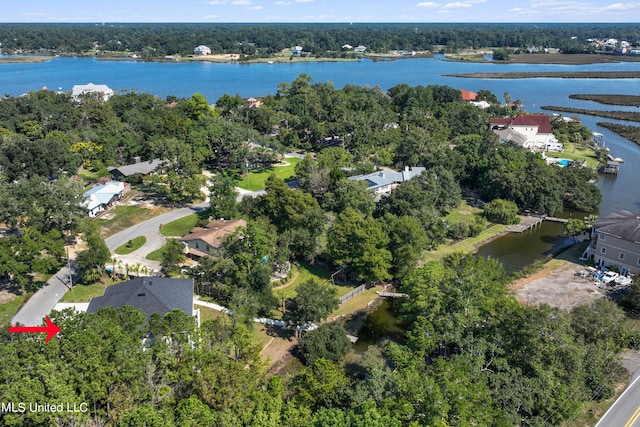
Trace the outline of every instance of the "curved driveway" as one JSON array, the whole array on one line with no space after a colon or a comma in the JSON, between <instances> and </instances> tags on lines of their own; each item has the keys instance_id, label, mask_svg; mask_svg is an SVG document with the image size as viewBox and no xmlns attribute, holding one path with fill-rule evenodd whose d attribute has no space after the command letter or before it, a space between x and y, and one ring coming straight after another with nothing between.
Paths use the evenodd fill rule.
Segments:
<instances>
[{"instance_id":1,"label":"curved driveway","mask_svg":"<svg viewBox=\"0 0 640 427\"><path fill-rule=\"evenodd\" d=\"M131 266L138 264L142 266L146 266L150 272L156 272L160 271L160 262L145 259L148 254L164 246L166 240L166 236L162 235L159 230L161 224L165 224L197 212L198 207L185 207L155 217L126 229L106 239L105 242L110 251L115 259ZM142 247L131 253L126 255L118 255L114 254L115 249L123 245L130 240L139 236L146 236L146 242Z\"/></svg>"}]
</instances>

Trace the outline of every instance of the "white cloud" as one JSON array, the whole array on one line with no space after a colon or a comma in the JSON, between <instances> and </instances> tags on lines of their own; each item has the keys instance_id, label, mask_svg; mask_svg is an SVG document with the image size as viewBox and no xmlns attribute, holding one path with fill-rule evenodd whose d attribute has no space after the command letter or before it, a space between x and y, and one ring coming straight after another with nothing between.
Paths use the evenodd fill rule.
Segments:
<instances>
[{"instance_id":1,"label":"white cloud","mask_svg":"<svg viewBox=\"0 0 640 427\"><path fill-rule=\"evenodd\" d=\"M252 4L252 1L248 0L235 0L231 2L231 5L236 6L247 6Z\"/></svg>"},{"instance_id":2,"label":"white cloud","mask_svg":"<svg viewBox=\"0 0 640 427\"><path fill-rule=\"evenodd\" d=\"M288 3L284 1L276 1L275 4L276 5L280 6L281 5L287 5Z\"/></svg>"},{"instance_id":3,"label":"white cloud","mask_svg":"<svg viewBox=\"0 0 640 427\"><path fill-rule=\"evenodd\" d=\"M46 16L46 14L45 13L29 12L22 12L21 15L26 16Z\"/></svg>"},{"instance_id":4,"label":"white cloud","mask_svg":"<svg viewBox=\"0 0 640 427\"><path fill-rule=\"evenodd\" d=\"M253 6L247 9L255 11L263 9L263 6Z\"/></svg>"},{"instance_id":5,"label":"white cloud","mask_svg":"<svg viewBox=\"0 0 640 427\"><path fill-rule=\"evenodd\" d=\"M206 19L217 19L220 17L217 15L207 15L203 17Z\"/></svg>"},{"instance_id":6,"label":"white cloud","mask_svg":"<svg viewBox=\"0 0 640 427\"><path fill-rule=\"evenodd\" d=\"M438 3L432 2L420 2L416 4L416 7L423 8L434 7L438 7L439 5Z\"/></svg>"},{"instance_id":7,"label":"white cloud","mask_svg":"<svg viewBox=\"0 0 640 427\"><path fill-rule=\"evenodd\" d=\"M227 4L228 1L226 0L213 0L209 2L209 4L214 5L222 5Z\"/></svg>"},{"instance_id":8,"label":"white cloud","mask_svg":"<svg viewBox=\"0 0 640 427\"><path fill-rule=\"evenodd\" d=\"M310 3L314 1L315 0L294 0L295 3Z\"/></svg>"},{"instance_id":9,"label":"white cloud","mask_svg":"<svg viewBox=\"0 0 640 427\"><path fill-rule=\"evenodd\" d=\"M637 5L632 3L615 3L607 6L602 9L603 10L625 10L634 9L638 6Z\"/></svg>"},{"instance_id":10,"label":"white cloud","mask_svg":"<svg viewBox=\"0 0 640 427\"><path fill-rule=\"evenodd\" d=\"M452 2L454 3L449 3L442 7L449 9L450 8L468 8L472 6L470 3L456 2Z\"/></svg>"}]
</instances>

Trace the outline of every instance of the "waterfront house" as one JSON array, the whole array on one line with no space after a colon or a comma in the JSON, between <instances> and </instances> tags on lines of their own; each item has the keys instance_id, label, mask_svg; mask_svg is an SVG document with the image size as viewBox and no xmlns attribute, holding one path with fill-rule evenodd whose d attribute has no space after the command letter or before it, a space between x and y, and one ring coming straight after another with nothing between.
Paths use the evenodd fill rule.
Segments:
<instances>
[{"instance_id":1,"label":"waterfront house","mask_svg":"<svg viewBox=\"0 0 640 427\"><path fill-rule=\"evenodd\" d=\"M359 45L353 49L356 52L364 54L367 48L363 45Z\"/></svg>"},{"instance_id":2,"label":"waterfront house","mask_svg":"<svg viewBox=\"0 0 640 427\"><path fill-rule=\"evenodd\" d=\"M85 85L74 85L72 89L72 96L73 100L77 102L81 102L82 97L87 94L96 94L100 95L103 101L107 101L114 93L114 91L106 85L102 84L97 85L92 83L89 83Z\"/></svg>"},{"instance_id":3,"label":"waterfront house","mask_svg":"<svg viewBox=\"0 0 640 427\"><path fill-rule=\"evenodd\" d=\"M113 179L121 180L137 174L143 175L147 175L154 171L162 165L162 160L158 159L147 161L141 161L140 157L134 157L134 163L113 168L110 169L111 174Z\"/></svg>"},{"instance_id":4,"label":"waterfront house","mask_svg":"<svg viewBox=\"0 0 640 427\"><path fill-rule=\"evenodd\" d=\"M297 55L298 55L302 54L303 50L303 47L301 46L295 46L290 50L292 50L292 54Z\"/></svg>"},{"instance_id":5,"label":"waterfront house","mask_svg":"<svg viewBox=\"0 0 640 427\"><path fill-rule=\"evenodd\" d=\"M586 259L593 259L598 267L617 268L622 275L640 273L640 211L634 212L624 210L606 215L593 223L592 234L592 240L584 255Z\"/></svg>"},{"instance_id":6,"label":"waterfront house","mask_svg":"<svg viewBox=\"0 0 640 427\"><path fill-rule=\"evenodd\" d=\"M248 225L244 219L237 219L233 220L218 220L210 222L207 226L203 228L197 227L193 229L191 233L181 238L180 241L185 247L185 252L192 258L200 258L206 256L218 257L221 256L221 247L225 236L234 232L239 228L243 228Z\"/></svg>"},{"instance_id":7,"label":"waterfront house","mask_svg":"<svg viewBox=\"0 0 640 427\"><path fill-rule=\"evenodd\" d=\"M211 55L212 51L211 50L208 46L202 45L198 45L194 50L194 54L197 55Z\"/></svg>"},{"instance_id":8,"label":"waterfront house","mask_svg":"<svg viewBox=\"0 0 640 427\"><path fill-rule=\"evenodd\" d=\"M351 180L364 181L367 185L367 190L374 192L377 197L390 194L393 189L403 182L408 181L419 175L427 169L423 167L407 167L403 171L398 172L388 169L368 174L352 176L347 179Z\"/></svg>"},{"instance_id":9,"label":"waterfront house","mask_svg":"<svg viewBox=\"0 0 640 427\"><path fill-rule=\"evenodd\" d=\"M87 210L88 217L95 217L101 212L105 211L115 204L119 200L123 197L124 193L129 189L129 184L117 181L111 181L104 184L98 185L84 193L85 198L84 205Z\"/></svg>"},{"instance_id":10,"label":"waterfront house","mask_svg":"<svg viewBox=\"0 0 640 427\"><path fill-rule=\"evenodd\" d=\"M117 308L125 306L130 306L142 310L149 319L153 313L163 316L176 309L180 310L189 316L195 317L199 325L199 310L194 309L193 299L194 295L194 279L182 279L162 277L138 277L121 283L107 287L104 292L103 296L92 298L86 313L95 313L102 307L108 307Z\"/></svg>"},{"instance_id":11,"label":"waterfront house","mask_svg":"<svg viewBox=\"0 0 640 427\"><path fill-rule=\"evenodd\" d=\"M563 146L555 137L552 132L550 116L542 114L522 114L514 118L490 118L490 129L500 137L502 141L510 140L521 146L530 150L555 151L562 151Z\"/></svg>"},{"instance_id":12,"label":"waterfront house","mask_svg":"<svg viewBox=\"0 0 640 427\"><path fill-rule=\"evenodd\" d=\"M460 89L461 96L463 101L467 102L471 102L476 100L478 94L470 90Z\"/></svg>"}]
</instances>

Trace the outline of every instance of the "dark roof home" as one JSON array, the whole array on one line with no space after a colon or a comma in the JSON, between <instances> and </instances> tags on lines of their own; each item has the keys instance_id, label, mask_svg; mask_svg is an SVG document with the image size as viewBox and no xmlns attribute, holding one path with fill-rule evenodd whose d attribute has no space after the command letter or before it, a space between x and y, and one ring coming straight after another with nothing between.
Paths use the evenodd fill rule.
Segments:
<instances>
[{"instance_id":1,"label":"dark roof home","mask_svg":"<svg viewBox=\"0 0 640 427\"><path fill-rule=\"evenodd\" d=\"M586 251L587 258L592 259L600 267L615 268L623 275L630 274L640 274L640 212L633 212L622 210L604 216L592 224L592 241Z\"/></svg>"},{"instance_id":2,"label":"dark roof home","mask_svg":"<svg viewBox=\"0 0 640 427\"><path fill-rule=\"evenodd\" d=\"M190 316L196 315L193 304L194 290L194 284L193 279L181 279L161 277L138 277L106 288L103 296L94 298L90 301L87 313L97 312L100 307L109 307L116 308L126 306L131 306L144 312L148 319L154 312L162 316L177 308Z\"/></svg>"},{"instance_id":3,"label":"dark roof home","mask_svg":"<svg viewBox=\"0 0 640 427\"><path fill-rule=\"evenodd\" d=\"M162 165L162 160L156 159L148 161L141 161L137 157L135 163L127 165L125 165L110 169L113 178L118 180L137 174L143 175L147 175L156 170L160 166Z\"/></svg>"}]
</instances>

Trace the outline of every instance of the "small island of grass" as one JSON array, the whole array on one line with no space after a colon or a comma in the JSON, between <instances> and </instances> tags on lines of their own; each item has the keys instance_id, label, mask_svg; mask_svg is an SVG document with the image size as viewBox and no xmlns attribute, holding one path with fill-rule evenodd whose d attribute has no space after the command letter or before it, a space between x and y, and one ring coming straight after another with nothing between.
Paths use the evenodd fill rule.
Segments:
<instances>
[{"instance_id":1,"label":"small island of grass","mask_svg":"<svg viewBox=\"0 0 640 427\"><path fill-rule=\"evenodd\" d=\"M125 255L133 252L137 250L141 247L146 243L146 236L139 236L130 240L123 245L117 248L114 252L119 255Z\"/></svg>"}]
</instances>

